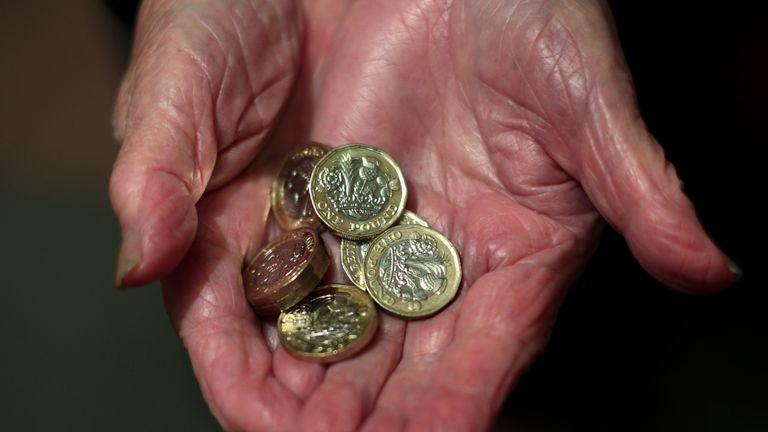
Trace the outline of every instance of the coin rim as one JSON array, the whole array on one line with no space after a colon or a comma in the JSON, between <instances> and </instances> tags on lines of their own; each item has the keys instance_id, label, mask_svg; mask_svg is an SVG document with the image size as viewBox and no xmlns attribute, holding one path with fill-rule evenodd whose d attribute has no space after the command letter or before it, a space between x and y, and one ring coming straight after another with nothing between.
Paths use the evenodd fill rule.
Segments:
<instances>
[{"instance_id":1,"label":"coin rim","mask_svg":"<svg viewBox=\"0 0 768 432\"><path fill-rule=\"evenodd\" d=\"M379 261L384 251L376 253L372 245L393 230L412 231L420 230L427 231L446 247L454 264L455 274L454 278L446 277L447 283L452 280L456 281L446 288L446 295L451 290L451 296L444 295L440 297L448 298L434 307L414 312L405 311L386 304L380 298L380 292L371 288L371 284L366 270L364 273L366 278L366 284L368 288L368 292L376 303L385 310L399 317L412 319L419 318L425 318L433 315L444 308L454 300L462 283L462 273L461 262L458 252L452 242L441 233L430 227L425 227L418 225L398 225L389 229L372 241L367 253L365 263L364 269L369 268L369 261ZM401 304L406 302L397 299L393 305ZM424 305L424 300L420 302Z\"/></svg>"},{"instance_id":2,"label":"coin rim","mask_svg":"<svg viewBox=\"0 0 768 432\"><path fill-rule=\"evenodd\" d=\"M353 284L359 288L367 291L367 283L365 279L364 264L365 266L364 257L362 263L356 258L360 256L359 250L362 244L369 243L374 240L354 240L342 239L340 245L341 265L344 272ZM416 213L405 209L400 218L394 226L403 225L417 225L429 228L429 224ZM346 257L350 252L355 264L362 270L356 274L349 266Z\"/></svg>"},{"instance_id":3,"label":"coin rim","mask_svg":"<svg viewBox=\"0 0 768 432\"><path fill-rule=\"evenodd\" d=\"M309 151L315 149L320 149L322 153L315 164L326 154L331 150L330 146L317 142L313 141L285 158L281 164L278 174L271 184L270 193L270 204L275 218L282 228L286 230L292 230L300 227L319 228L322 223L313 206L312 207L313 215L305 218L295 219L288 214L284 204L284 188L282 187L288 174L286 170L288 163L296 158L304 155ZM311 185L311 178L307 188L309 189Z\"/></svg>"},{"instance_id":4,"label":"coin rim","mask_svg":"<svg viewBox=\"0 0 768 432\"><path fill-rule=\"evenodd\" d=\"M330 259L322 241L316 231L310 228L302 227L284 233L269 243L256 254L246 265L242 272L243 282L247 299L258 315L274 315L295 305L315 288L325 274L330 264ZM309 257L299 264L291 271L292 275L283 279L281 284L275 283L278 287L275 289L276 293L271 296L266 296L264 303L254 302L252 293L255 289L249 282L248 274L254 262L270 253L278 246L284 242L295 238L305 232L309 233L314 241L314 245L308 253Z\"/></svg>"},{"instance_id":5,"label":"coin rim","mask_svg":"<svg viewBox=\"0 0 768 432\"><path fill-rule=\"evenodd\" d=\"M283 311L277 319L277 331L279 340L286 351L293 356L302 360L307 360L317 362L325 363L337 361L350 357L359 352L367 346L373 338L378 327L378 313L376 308L376 304L369 295L352 285L342 284L327 284L316 288L303 300L308 301L317 296L322 295L322 291L330 291L334 294L339 291L348 291L352 297L360 300L368 306L371 312L369 322L366 328L362 334L343 349L335 352L327 353L307 353L299 351L286 341L286 336L282 329L282 323L286 316L291 313L293 308Z\"/></svg>"},{"instance_id":6,"label":"coin rim","mask_svg":"<svg viewBox=\"0 0 768 432\"><path fill-rule=\"evenodd\" d=\"M407 199L407 187L402 170L393 158L383 150L366 144L358 143L353 143L334 148L325 154L316 164L310 180L310 197L315 212L321 221L340 237L355 240L370 239L375 237L396 223L403 213ZM365 232L361 234L352 233L348 231L341 230L339 226L331 223L323 217L322 212L318 211L317 205L318 199L315 192L315 186L318 180L319 167L331 160L338 154L344 151L354 151L356 150L373 153L377 157L383 160L391 166L396 175L397 180L400 182L400 198L397 204L397 211L387 222L376 228ZM324 199L330 209L334 209L328 199L327 193L323 193ZM351 220L347 217L333 210L332 211L346 222Z\"/></svg>"}]
</instances>

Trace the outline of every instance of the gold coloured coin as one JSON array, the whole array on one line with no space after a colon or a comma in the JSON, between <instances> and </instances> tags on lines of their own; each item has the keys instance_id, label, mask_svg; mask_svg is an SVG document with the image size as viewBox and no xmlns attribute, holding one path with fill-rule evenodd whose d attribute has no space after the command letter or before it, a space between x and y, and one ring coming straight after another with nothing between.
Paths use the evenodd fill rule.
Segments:
<instances>
[{"instance_id":1,"label":"gold coloured coin","mask_svg":"<svg viewBox=\"0 0 768 432\"><path fill-rule=\"evenodd\" d=\"M310 195L313 206L320 219L341 237L354 240L369 239L384 231L399 219L405 207L407 191L403 173L392 158L382 150L363 144L351 144L336 148L328 152L316 165L310 180Z\"/></svg>"},{"instance_id":2,"label":"gold coloured coin","mask_svg":"<svg viewBox=\"0 0 768 432\"><path fill-rule=\"evenodd\" d=\"M342 239L340 245L342 267L345 273L353 283L356 286L364 290L367 290L363 268L365 258L370 242L365 240L356 241L352 240ZM428 228L428 223L416 214L405 209L397 224L400 225L420 225Z\"/></svg>"},{"instance_id":3,"label":"gold coloured coin","mask_svg":"<svg viewBox=\"0 0 768 432\"><path fill-rule=\"evenodd\" d=\"M354 286L333 284L319 287L297 305L290 309L281 313L278 319L277 328L280 341L289 353L301 359L322 362L337 361L350 356L362 349L373 338L377 325L376 307L369 296Z\"/></svg>"},{"instance_id":4,"label":"gold coloured coin","mask_svg":"<svg viewBox=\"0 0 768 432\"><path fill-rule=\"evenodd\" d=\"M309 187L312 171L315 165L330 148L322 144L313 142L297 151L284 161L277 177L274 181L271 188L271 206L276 219L284 229L291 230L300 227L318 228L321 222L317 216L311 203L309 192Z\"/></svg>"},{"instance_id":5,"label":"gold coloured coin","mask_svg":"<svg viewBox=\"0 0 768 432\"><path fill-rule=\"evenodd\" d=\"M274 315L295 305L317 286L329 267L329 257L318 235L313 229L300 228L285 233L266 246L249 262L243 273L243 280L247 298L257 313L261 315Z\"/></svg>"},{"instance_id":6,"label":"gold coloured coin","mask_svg":"<svg viewBox=\"0 0 768 432\"><path fill-rule=\"evenodd\" d=\"M448 239L433 229L416 225L399 225L389 229L372 241L367 252L364 265L366 281L369 293L378 304L389 312L402 317L413 318L429 316L446 306L455 297L461 282L461 265L457 251Z\"/></svg>"}]
</instances>

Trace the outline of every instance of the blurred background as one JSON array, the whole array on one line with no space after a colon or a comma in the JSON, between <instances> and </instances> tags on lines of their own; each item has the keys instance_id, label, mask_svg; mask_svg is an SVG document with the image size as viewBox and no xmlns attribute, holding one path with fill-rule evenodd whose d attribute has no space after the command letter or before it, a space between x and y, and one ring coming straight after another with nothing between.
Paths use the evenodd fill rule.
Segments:
<instances>
[{"instance_id":1,"label":"blurred background","mask_svg":"<svg viewBox=\"0 0 768 432\"><path fill-rule=\"evenodd\" d=\"M675 164L708 232L745 271L745 278L724 295L694 298L670 291L653 280L636 263L617 234L608 229L590 266L565 300L550 345L507 400L495 429L529 431L628 430L768 431L766 324L768 241L763 214L768 168L768 29L768 8L737 1L711 8L654 0L640 2L612 1L621 40L636 82L642 115ZM19 431L67 430L88 431L210 431L218 428L203 402L183 348L166 319L157 285L122 293L112 286L119 232L107 199L107 179L118 147L111 137L110 115L116 90L128 57L135 4L129 1L5 1L0 2L0 236L0 430Z\"/></svg>"}]
</instances>

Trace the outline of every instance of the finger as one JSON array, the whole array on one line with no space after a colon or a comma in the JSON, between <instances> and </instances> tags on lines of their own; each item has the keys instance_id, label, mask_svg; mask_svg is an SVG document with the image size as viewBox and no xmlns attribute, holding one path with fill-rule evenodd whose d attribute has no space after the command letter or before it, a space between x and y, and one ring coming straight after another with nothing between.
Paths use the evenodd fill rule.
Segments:
<instances>
[{"instance_id":1,"label":"finger","mask_svg":"<svg viewBox=\"0 0 768 432\"><path fill-rule=\"evenodd\" d=\"M524 133L533 137L566 172L577 179L600 212L625 238L640 263L659 280L675 288L690 291L713 291L729 285L737 274L729 270L729 262L703 230L672 166L666 161L662 150L647 130L638 113L631 80L613 29L610 14L602 2L581 2L577 4L556 3L553 7L535 9L524 19L517 19L515 11L489 18L500 25L507 19L512 23L502 36L506 46L525 46L523 51L503 51L499 57L488 55L480 72L494 87L484 93L489 100L499 100L499 94L503 95L508 106L494 114L509 126L506 133ZM490 42L491 32L478 32L481 42Z\"/></svg>"},{"instance_id":2,"label":"finger","mask_svg":"<svg viewBox=\"0 0 768 432\"><path fill-rule=\"evenodd\" d=\"M445 427L460 430L482 430L492 416L515 377L531 361L546 338L553 316L546 315L555 309L567 285L582 266L594 241L594 233L583 234L578 240L571 231L501 196L476 196L472 198L478 205L459 214L446 227L442 227L462 251L462 266L465 271L465 284L453 304L430 319L409 323L401 361L381 393L376 408L366 426L369 430L384 430L393 425L409 425L415 430L440 430ZM428 409L435 410L429 417L420 415ZM465 227L458 231L454 226Z\"/></svg>"},{"instance_id":3,"label":"finger","mask_svg":"<svg viewBox=\"0 0 768 432\"><path fill-rule=\"evenodd\" d=\"M267 346L257 321L244 298L239 269L242 261L234 253L202 243L195 243L182 264L163 285L166 304L170 314L188 351L194 371L205 399L218 420L226 430L287 430L300 404L298 398L272 375L272 354Z\"/></svg>"},{"instance_id":4,"label":"finger","mask_svg":"<svg viewBox=\"0 0 768 432\"><path fill-rule=\"evenodd\" d=\"M585 189L601 213L625 238L631 250L643 267L658 279L671 287L690 292L706 292L725 288L738 279L740 272L712 241L701 226L691 203L682 190L682 185L672 165L664 159L663 153L658 144L646 131L640 131L635 142L630 142L632 138L617 136L618 143L599 143L592 147L585 160L581 178Z\"/></svg>"},{"instance_id":5,"label":"finger","mask_svg":"<svg viewBox=\"0 0 768 432\"><path fill-rule=\"evenodd\" d=\"M351 431L357 429L365 416L370 412L384 383L400 359L405 323L401 320L380 313L379 318L379 327L376 335L367 348L353 357L328 367L323 382L306 401L299 424L300 430L313 431Z\"/></svg>"},{"instance_id":6,"label":"finger","mask_svg":"<svg viewBox=\"0 0 768 432\"><path fill-rule=\"evenodd\" d=\"M205 191L223 185L248 165L258 152L288 94L298 67L299 26L295 6L288 4L266 6L248 2L230 5L219 2L207 3L197 8L185 8L180 5L146 2L140 14L134 59L120 92L115 113L116 134L122 143L110 184L110 196L121 227L123 241L119 254L116 281L119 286L140 285L162 277L177 265L194 238L197 224L195 204Z\"/></svg>"},{"instance_id":7,"label":"finger","mask_svg":"<svg viewBox=\"0 0 768 432\"><path fill-rule=\"evenodd\" d=\"M582 133L577 136L578 148L574 173L602 215L623 234L634 255L647 271L669 286L685 291L704 292L725 288L738 278L740 272L718 248L704 231L671 163L667 161L661 147L647 129L638 112L630 79L620 54L615 35L607 31L589 34L592 44L586 47L584 62L594 66L591 89Z\"/></svg>"},{"instance_id":8,"label":"finger","mask_svg":"<svg viewBox=\"0 0 768 432\"><path fill-rule=\"evenodd\" d=\"M268 208L267 197L270 179L263 165L255 165L251 176L246 179L241 178L201 200L199 210L202 223L196 240L182 263L163 284L164 299L171 319L188 349L191 361L205 398L218 420L229 430L289 430L295 419L301 403L300 399L273 374L273 355L244 294L241 272L244 257L251 245L260 243L265 231Z\"/></svg>"},{"instance_id":9,"label":"finger","mask_svg":"<svg viewBox=\"0 0 768 432\"><path fill-rule=\"evenodd\" d=\"M567 287L583 263L578 259L568 262L561 258L572 253L565 245L526 258L518 264L491 272L479 278L462 299L453 327L455 335L436 361L431 362L429 358L407 357L405 353L401 364L383 391L379 403L366 424L365 430L385 430L392 425L401 425L400 430L486 430L511 386L540 352L547 340L557 307ZM434 319L443 319L442 314Z\"/></svg>"},{"instance_id":10,"label":"finger","mask_svg":"<svg viewBox=\"0 0 768 432\"><path fill-rule=\"evenodd\" d=\"M135 110L142 113L127 127L121 150L115 163L110 183L110 199L121 226L123 242L119 253L117 281L118 286L141 285L160 278L177 265L189 247L197 229L197 216L195 204L202 194L212 171L216 156L216 148L210 119L199 127L194 104L201 108L211 102L205 100L194 102L184 100L189 90L185 81L171 75L143 84L147 87L137 90L148 96L138 96L141 100L135 101Z\"/></svg>"},{"instance_id":11,"label":"finger","mask_svg":"<svg viewBox=\"0 0 768 432\"><path fill-rule=\"evenodd\" d=\"M463 302L455 327L456 334L444 353L421 397L422 402L417 409L411 409L407 430L440 430L451 427L461 430L487 430L510 388L540 352L548 339L557 309L567 287L583 265L583 261L572 255L571 245L564 244L528 257L516 264L484 275L472 286ZM564 256L571 256L571 263L564 260ZM428 417L422 413L432 412Z\"/></svg>"}]
</instances>

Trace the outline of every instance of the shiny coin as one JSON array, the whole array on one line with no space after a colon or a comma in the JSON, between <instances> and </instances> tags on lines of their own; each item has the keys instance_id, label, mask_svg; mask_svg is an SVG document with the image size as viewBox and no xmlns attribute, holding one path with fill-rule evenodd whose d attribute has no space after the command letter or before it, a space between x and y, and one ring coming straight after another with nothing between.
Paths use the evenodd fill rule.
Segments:
<instances>
[{"instance_id":1,"label":"shiny coin","mask_svg":"<svg viewBox=\"0 0 768 432\"><path fill-rule=\"evenodd\" d=\"M277 328L280 340L288 352L302 359L323 362L330 362L349 357L364 347L373 337L377 324L376 310L375 305L369 296L357 288L349 285L327 285L318 288L293 308L281 313L278 319Z\"/></svg>"},{"instance_id":2,"label":"shiny coin","mask_svg":"<svg viewBox=\"0 0 768 432\"><path fill-rule=\"evenodd\" d=\"M392 158L381 150L364 144L350 144L329 151L316 165L310 181L310 194L313 206L320 219L330 228L342 237L355 240L372 238L396 222L404 210L407 194L403 173Z\"/></svg>"},{"instance_id":3,"label":"shiny coin","mask_svg":"<svg viewBox=\"0 0 768 432\"><path fill-rule=\"evenodd\" d=\"M399 225L389 229L371 242L365 260L364 268L368 292L380 306L396 315L412 318L428 316L443 308L454 298L461 283L461 268L458 253L449 240L435 230L417 225Z\"/></svg>"},{"instance_id":4,"label":"shiny coin","mask_svg":"<svg viewBox=\"0 0 768 432\"><path fill-rule=\"evenodd\" d=\"M329 257L316 232L307 228L300 228L284 234L269 244L254 257L243 272L243 279L247 297L257 313L263 315L274 315L295 305L317 286L329 267Z\"/></svg>"},{"instance_id":5,"label":"shiny coin","mask_svg":"<svg viewBox=\"0 0 768 432\"><path fill-rule=\"evenodd\" d=\"M363 268L366 253L369 247L370 241L363 240L359 241L342 239L340 246L342 261L342 268L351 281L358 287L364 290L367 290ZM427 223L415 213L405 210L400 218L397 222L398 225L418 225L428 227Z\"/></svg>"},{"instance_id":6,"label":"shiny coin","mask_svg":"<svg viewBox=\"0 0 768 432\"><path fill-rule=\"evenodd\" d=\"M314 166L330 148L320 143L311 143L293 154L283 163L279 173L272 185L271 192L271 203L273 212L277 221L284 229L289 230L301 227L318 228L321 223L312 206L309 191L309 183Z\"/></svg>"}]
</instances>

